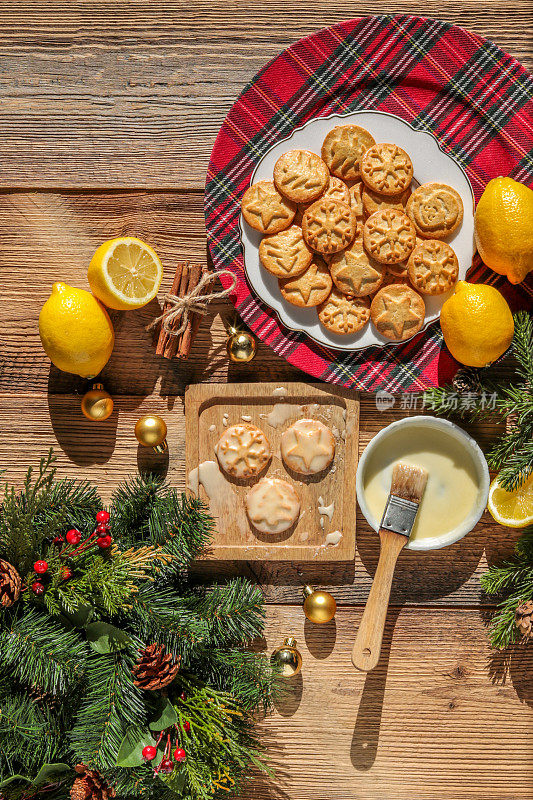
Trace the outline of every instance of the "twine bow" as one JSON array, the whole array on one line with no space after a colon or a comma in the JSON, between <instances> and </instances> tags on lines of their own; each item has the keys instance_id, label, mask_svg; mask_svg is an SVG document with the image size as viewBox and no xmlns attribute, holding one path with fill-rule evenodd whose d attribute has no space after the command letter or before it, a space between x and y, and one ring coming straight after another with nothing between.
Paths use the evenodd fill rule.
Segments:
<instances>
[{"instance_id":1,"label":"twine bow","mask_svg":"<svg viewBox=\"0 0 533 800\"><path fill-rule=\"evenodd\" d=\"M197 285L187 294L183 298L168 292L164 297L164 303L168 306L159 317L154 320L147 328L148 331L161 323L164 330L170 335L176 337L185 331L191 313L202 315L207 314L207 307L210 302L226 297L232 292L238 280L232 271L226 269L218 271L205 273ZM223 275L231 275L232 285L226 289L202 295L203 290L217 278ZM181 323L177 329L172 328L181 318Z\"/></svg>"}]
</instances>

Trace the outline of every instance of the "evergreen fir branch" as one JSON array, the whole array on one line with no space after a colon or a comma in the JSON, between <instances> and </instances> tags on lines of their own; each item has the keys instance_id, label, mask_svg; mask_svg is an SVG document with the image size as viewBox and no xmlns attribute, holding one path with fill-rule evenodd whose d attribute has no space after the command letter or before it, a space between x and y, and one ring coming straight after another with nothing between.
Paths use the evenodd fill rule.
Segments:
<instances>
[{"instance_id":1,"label":"evergreen fir branch","mask_svg":"<svg viewBox=\"0 0 533 800\"><path fill-rule=\"evenodd\" d=\"M239 649L216 649L210 651L208 661L203 658L201 665L193 664L192 672L196 672L200 670L207 684L222 691L226 691L238 698L243 708L249 711L260 708L265 714L272 709L272 700L282 692L284 685L278 673L274 670L265 654Z\"/></svg>"},{"instance_id":2,"label":"evergreen fir branch","mask_svg":"<svg viewBox=\"0 0 533 800\"><path fill-rule=\"evenodd\" d=\"M509 436L509 440L498 443L487 453L487 460L491 469L499 470L498 477L499 484L508 491L513 491L519 488L533 472L533 440L522 445L510 446L506 443L514 438Z\"/></svg>"},{"instance_id":3,"label":"evergreen fir branch","mask_svg":"<svg viewBox=\"0 0 533 800\"><path fill-rule=\"evenodd\" d=\"M84 663L88 651L87 647L75 631L67 631L61 625L34 609L29 609L20 618L12 618L11 625L0 632L0 663L23 683L29 686L36 686L45 691L55 695L63 695L72 690L83 677Z\"/></svg>"},{"instance_id":4,"label":"evergreen fir branch","mask_svg":"<svg viewBox=\"0 0 533 800\"><path fill-rule=\"evenodd\" d=\"M515 334L513 340L513 350L518 363L518 373L525 383L533 387L533 316L524 310L518 312L514 315L515 325Z\"/></svg>"},{"instance_id":5,"label":"evergreen fir branch","mask_svg":"<svg viewBox=\"0 0 533 800\"><path fill-rule=\"evenodd\" d=\"M1 698L0 715L0 776L2 780L13 774L35 774L43 763L52 761L56 758L60 743L60 732L54 719L47 711L40 708L23 692L14 692Z\"/></svg>"},{"instance_id":6,"label":"evergreen fir branch","mask_svg":"<svg viewBox=\"0 0 533 800\"><path fill-rule=\"evenodd\" d=\"M240 644L246 644L263 633L265 613L263 595L261 589L244 578L236 578L223 585L216 585L200 599L196 597L190 599L194 604L196 613L202 616L209 624L209 644L218 647Z\"/></svg>"}]
</instances>

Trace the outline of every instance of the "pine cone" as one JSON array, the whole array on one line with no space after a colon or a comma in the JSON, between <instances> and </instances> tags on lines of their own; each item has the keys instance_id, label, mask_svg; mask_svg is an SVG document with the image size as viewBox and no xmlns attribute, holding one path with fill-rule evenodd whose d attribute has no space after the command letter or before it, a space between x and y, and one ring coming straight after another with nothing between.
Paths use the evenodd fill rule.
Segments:
<instances>
[{"instance_id":1,"label":"pine cone","mask_svg":"<svg viewBox=\"0 0 533 800\"><path fill-rule=\"evenodd\" d=\"M32 698L40 707L46 706L49 710L54 711L59 707L59 701L58 697L44 690L39 685L35 684L28 687L28 696Z\"/></svg>"},{"instance_id":2,"label":"pine cone","mask_svg":"<svg viewBox=\"0 0 533 800\"><path fill-rule=\"evenodd\" d=\"M163 688L169 685L174 679L179 671L180 659L175 660L170 653L166 653L164 647L154 643L148 646L140 652L139 660L133 669L134 681L134 685L142 689L155 691Z\"/></svg>"},{"instance_id":3,"label":"pine cone","mask_svg":"<svg viewBox=\"0 0 533 800\"><path fill-rule=\"evenodd\" d=\"M6 608L12 606L19 598L21 586L21 579L16 569L8 561L0 560L0 604Z\"/></svg>"},{"instance_id":4,"label":"pine cone","mask_svg":"<svg viewBox=\"0 0 533 800\"><path fill-rule=\"evenodd\" d=\"M525 639L529 639L533 638L533 600L529 600L517 607L515 614L515 624Z\"/></svg>"},{"instance_id":5,"label":"pine cone","mask_svg":"<svg viewBox=\"0 0 533 800\"><path fill-rule=\"evenodd\" d=\"M467 368L463 367L458 370L452 381L452 385L454 390L459 393L481 392L481 384L479 374L479 370L475 368Z\"/></svg>"},{"instance_id":6,"label":"pine cone","mask_svg":"<svg viewBox=\"0 0 533 800\"><path fill-rule=\"evenodd\" d=\"M77 764L74 769L79 776L75 779L72 787L70 793L71 800L108 800L115 797L115 790L107 784L106 780L95 770L83 764Z\"/></svg>"}]
</instances>

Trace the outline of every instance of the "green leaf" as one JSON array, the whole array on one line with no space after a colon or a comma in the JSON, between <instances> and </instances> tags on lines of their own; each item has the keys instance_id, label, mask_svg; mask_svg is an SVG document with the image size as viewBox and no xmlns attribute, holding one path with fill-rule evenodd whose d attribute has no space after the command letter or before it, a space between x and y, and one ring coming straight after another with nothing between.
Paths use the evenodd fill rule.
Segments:
<instances>
[{"instance_id":1,"label":"green leaf","mask_svg":"<svg viewBox=\"0 0 533 800\"><path fill-rule=\"evenodd\" d=\"M90 621L94 613L93 607L82 603L80 603L76 611L71 612L63 608L62 613L73 626L77 628L84 628Z\"/></svg>"},{"instance_id":2,"label":"green leaf","mask_svg":"<svg viewBox=\"0 0 533 800\"><path fill-rule=\"evenodd\" d=\"M136 726L129 726L120 746L117 758L116 766L121 767L136 767L141 766L145 763L142 757L142 751L145 746L155 746L155 741L149 732L140 731Z\"/></svg>"},{"instance_id":3,"label":"green leaf","mask_svg":"<svg viewBox=\"0 0 533 800\"><path fill-rule=\"evenodd\" d=\"M31 779L25 776L18 774L16 774L0 782L0 789L15 781L24 781L31 784Z\"/></svg>"},{"instance_id":4,"label":"green leaf","mask_svg":"<svg viewBox=\"0 0 533 800\"><path fill-rule=\"evenodd\" d=\"M59 779L60 776L67 772L71 771L71 767L69 765L62 763L52 763L48 764L44 764L33 781L34 786L38 786L45 783L52 783Z\"/></svg>"},{"instance_id":5,"label":"green leaf","mask_svg":"<svg viewBox=\"0 0 533 800\"><path fill-rule=\"evenodd\" d=\"M85 629L88 642L91 648L100 654L107 654L115 652L129 645L132 641L130 636L124 631L110 624L103 622L95 622L87 625Z\"/></svg>"},{"instance_id":6,"label":"green leaf","mask_svg":"<svg viewBox=\"0 0 533 800\"><path fill-rule=\"evenodd\" d=\"M181 797L186 781L187 774L185 769L183 768L177 772L176 770L170 775L165 775L158 773L159 778L166 786L169 789L177 795Z\"/></svg>"},{"instance_id":7,"label":"green leaf","mask_svg":"<svg viewBox=\"0 0 533 800\"><path fill-rule=\"evenodd\" d=\"M179 721L174 707L169 700L165 698L161 698L161 703L159 708L158 708L156 717L149 724L150 730L159 732L177 723Z\"/></svg>"}]
</instances>

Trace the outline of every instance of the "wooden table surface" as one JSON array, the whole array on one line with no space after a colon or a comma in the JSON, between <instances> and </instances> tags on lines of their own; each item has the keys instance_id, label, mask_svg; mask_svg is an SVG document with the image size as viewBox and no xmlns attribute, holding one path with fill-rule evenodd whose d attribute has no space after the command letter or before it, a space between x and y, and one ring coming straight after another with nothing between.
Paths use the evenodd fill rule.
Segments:
<instances>
[{"instance_id":1,"label":"wooden table surface","mask_svg":"<svg viewBox=\"0 0 533 800\"><path fill-rule=\"evenodd\" d=\"M96 480L105 498L125 475L150 464L151 457L136 447L132 425L144 410L163 414L169 426L168 478L175 486L184 486L184 386L198 381L306 380L261 343L255 360L245 367L227 363L224 324L231 309L223 302L206 318L187 363L169 363L156 357L145 325L158 312L156 302L138 312L114 315L117 343L103 379L116 400L116 411L108 422L94 427L78 412L83 381L51 367L41 348L37 330L38 311L56 280L87 288L86 268L98 243L113 236L133 233L152 243L167 268L162 292L170 286L176 260L206 258L202 189L210 151L221 122L242 87L268 59L299 38L343 19L381 11L420 12L454 22L489 37L532 69L531 5L525 0L428 0L422 5L392 0L385 6L363 2L276 0L266 3L207 0L185 3L30 0L0 3L0 115L1 417L0 462L9 479L19 482L27 466L54 445L62 474ZM311 565L247 563L239 570L261 582L269 605L265 648L271 650L287 635L296 635L304 658L302 676L263 727L278 771L274 782L262 782L246 798L294 800L523 800L533 797L532 756L533 654L516 651L504 682L502 658L492 658L486 643L485 621L490 609L480 593L479 574L512 549L517 534L495 525L487 513L474 531L459 544L424 556L405 552L400 556L380 666L367 676L355 673L348 656L378 558L377 539L359 515L356 564ZM299 599L304 580L330 587L340 606L334 623L316 627L305 621ZM372 396L361 397L361 450L379 429L403 413L400 409L378 414ZM198 569L200 577L238 573L236 566L216 564ZM487 426L474 431L483 445L495 431Z\"/></svg>"}]
</instances>

